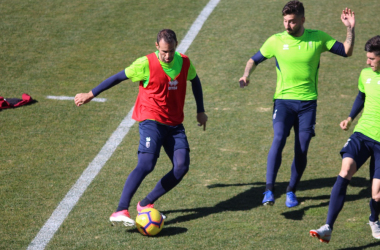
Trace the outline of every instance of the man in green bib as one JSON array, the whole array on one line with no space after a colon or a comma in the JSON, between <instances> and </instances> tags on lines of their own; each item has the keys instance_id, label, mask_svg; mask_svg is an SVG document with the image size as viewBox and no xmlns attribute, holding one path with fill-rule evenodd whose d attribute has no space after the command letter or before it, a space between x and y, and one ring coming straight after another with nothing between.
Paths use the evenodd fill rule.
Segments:
<instances>
[{"instance_id":1,"label":"man in green bib","mask_svg":"<svg viewBox=\"0 0 380 250\"><path fill-rule=\"evenodd\" d=\"M291 175L289 184L286 191L286 207L293 207L299 204L295 193L307 163L307 153L310 141L315 134L316 113L318 92L318 73L321 53L328 51L341 56L347 57L352 55L354 44L355 15L349 8L344 9L341 15L341 20L348 30L345 42L341 44L323 31L304 28L305 19L303 3L297 1L289 1L282 10L283 22L286 31L270 36L257 53L248 60L243 76L239 80L241 87L247 86L249 82L249 76L258 64L269 58L275 57L277 77L277 84L274 96L273 123L274 136L267 160L266 187L262 204L267 205L273 205L275 201L273 192L276 176L281 164L282 151L293 126L295 135L294 158L291 168Z\"/></svg>"},{"instance_id":2,"label":"man in green bib","mask_svg":"<svg viewBox=\"0 0 380 250\"><path fill-rule=\"evenodd\" d=\"M319 238L321 242L329 243L334 224L343 206L346 197L347 187L352 177L366 161L370 158L370 177L372 193L371 199L369 203L371 213L369 217L369 224L374 238L380 239L380 225L379 221L380 205L380 36L378 35L368 40L365 46L365 50L367 53L367 63L370 67L362 70L359 78L358 85L359 91L348 118L344 120L340 123L340 127L344 130L349 129L352 121L361 111L364 108L363 112L352 134L340 152L342 159L342 166L336 181L331 192L326 224L315 230L310 230L310 236Z\"/></svg>"}]
</instances>

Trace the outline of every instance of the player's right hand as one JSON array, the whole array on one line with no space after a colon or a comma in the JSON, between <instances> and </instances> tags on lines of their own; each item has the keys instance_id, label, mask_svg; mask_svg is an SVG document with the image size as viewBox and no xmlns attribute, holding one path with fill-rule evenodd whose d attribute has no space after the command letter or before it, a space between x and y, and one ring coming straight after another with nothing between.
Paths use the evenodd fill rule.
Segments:
<instances>
[{"instance_id":1,"label":"player's right hand","mask_svg":"<svg viewBox=\"0 0 380 250\"><path fill-rule=\"evenodd\" d=\"M340 124L341 129L346 130L348 130L350 126L352 121L351 117L346 118L348 119L343 120Z\"/></svg>"},{"instance_id":2,"label":"player's right hand","mask_svg":"<svg viewBox=\"0 0 380 250\"><path fill-rule=\"evenodd\" d=\"M240 87L243 88L246 86L248 86L249 82L249 79L246 77L244 76L240 78L239 81Z\"/></svg>"},{"instance_id":3,"label":"player's right hand","mask_svg":"<svg viewBox=\"0 0 380 250\"><path fill-rule=\"evenodd\" d=\"M93 93L92 92L91 90L89 93L80 93L75 96L74 101L76 105L77 106L79 107L80 106L91 101L94 97Z\"/></svg>"}]
</instances>

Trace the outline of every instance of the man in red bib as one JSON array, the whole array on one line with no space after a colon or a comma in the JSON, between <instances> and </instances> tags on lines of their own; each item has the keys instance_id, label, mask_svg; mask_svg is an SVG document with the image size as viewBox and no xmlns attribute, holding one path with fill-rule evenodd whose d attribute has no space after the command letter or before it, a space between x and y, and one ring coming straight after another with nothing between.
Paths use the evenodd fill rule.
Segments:
<instances>
[{"instance_id":1,"label":"man in red bib","mask_svg":"<svg viewBox=\"0 0 380 250\"><path fill-rule=\"evenodd\" d=\"M116 85L122 81L130 79L134 82L139 82L139 91L133 113L132 118L139 122L140 142L138 150L138 162L136 167L129 175L125 183L117 210L110 217L110 222L121 222L128 226L134 225L134 221L130 217L128 209L132 198L142 181L155 167L162 145L173 164L173 168L158 182L153 190L142 200L137 205L137 211L153 207L156 200L176 186L182 179L187 172L190 164L189 147L184 127L182 124L184 117L183 109L185 100L187 80L191 81L193 93L196 101L198 125L205 130L208 117L204 112L202 87L193 65L188 57L175 51L178 44L175 32L167 28L158 32L156 45L157 51L146 56L139 58L129 67L104 81L88 93L80 93L75 96L75 105L80 106L89 102L103 91Z\"/></svg>"}]
</instances>

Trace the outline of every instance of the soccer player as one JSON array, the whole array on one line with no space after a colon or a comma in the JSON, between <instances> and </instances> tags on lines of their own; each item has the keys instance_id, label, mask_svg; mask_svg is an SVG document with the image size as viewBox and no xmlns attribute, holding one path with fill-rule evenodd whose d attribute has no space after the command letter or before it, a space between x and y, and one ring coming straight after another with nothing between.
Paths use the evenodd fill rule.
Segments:
<instances>
[{"instance_id":1,"label":"soccer player","mask_svg":"<svg viewBox=\"0 0 380 250\"><path fill-rule=\"evenodd\" d=\"M367 63L370 67L362 70L359 79L358 84L359 92L355 100L351 111L349 117L340 123L340 127L344 130L349 129L352 121L364 107L364 110L355 128L353 133L340 152L342 159L342 164L340 172L334 185L331 192L326 224L316 230L310 230L310 236L317 237L321 240L319 241L328 243L330 241L334 223L339 213L343 207L346 195L347 187L352 177L363 164L371 157L370 164L370 179L372 183L372 197L369 204L371 212L369 220L373 238L380 239L380 225L379 221L380 205L380 36L378 35L366 41L365 50L367 53Z\"/></svg>"},{"instance_id":2,"label":"soccer player","mask_svg":"<svg viewBox=\"0 0 380 250\"><path fill-rule=\"evenodd\" d=\"M173 164L172 169L161 179L147 196L137 204L137 211L154 207L154 202L177 185L188 171L190 162L188 141L183 124L184 115L183 111L185 99L187 79L191 81L193 93L196 101L198 125L206 129L207 116L204 109L201 83L194 67L188 57L175 51L178 44L176 34L171 29L163 29L158 33L156 44L157 51L146 56L139 58L124 70L109 78L87 93L80 93L75 96L75 105L80 106L88 102L105 90L125 80L130 79L134 82L139 82L139 91L133 113L132 118L139 122L140 141L138 149L138 160L137 165L126 180L117 209L110 217L111 223L118 222L123 222L125 226L131 226L135 224L131 218L128 210L132 197L143 180L154 168L160 153L161 145Z\"/></svg>"},{"instance_id":3,"label":"soccer player","mask_svg":"<svg viewBox=\"0 0 380 250\"><path fill-rule=\"evenodd\" d=\"M243 76L239 80L241 87L247 86L249 82L249 77L258 64L269 58L275 57L277 77L277 85L274 97L274 104L272 120L274 133L273 141L267 157L266 188L262 204L267 205L273 205L275 201L274 190L275 180L282 161L282 152L291 129L293 126L295 135L294 158L291 168L291 175L289 184L286 191L286 207L293 207L299 204L295 194L297 186L306 167L308 147L311 139L315 134L316 113L318 92L317 87L319 66L321 53L327 51L345 57L352 56L354 41L355 14L348 7L342 11L341 19L347 30L345 43L340 43L324 32L317 30L308 29L304 27L305 20L303 3L296 1L290 1L284 7L282 11L284 27L286 31L273 35L265 42L257 53L248 60Z\"/></svg>"}]
</instances>

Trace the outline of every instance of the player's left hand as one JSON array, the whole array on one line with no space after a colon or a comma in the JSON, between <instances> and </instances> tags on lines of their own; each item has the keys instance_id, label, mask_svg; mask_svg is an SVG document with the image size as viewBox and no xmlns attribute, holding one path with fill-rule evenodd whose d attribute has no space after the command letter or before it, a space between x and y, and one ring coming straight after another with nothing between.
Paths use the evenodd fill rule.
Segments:
<instances>
[{"instance_id":1,"label":"player's left hand","mask_svg":"<svg viewBox=\"0 0 380 250\"><path fill-rule=\"evenodd\" d=\"M199 113L197 115L198 126L203 126L203 131L207 130L206 129L206 123L208 119L208 116L203 112Z\"/></svg>"},{"instance_id":2,"label":"player's left hand","mask_svg":"<svg viewBox=\"0 0 380 250\"><path fill-rule=\"evenodd\" d=\"M343 10L341 15L341 19L345 26L349 28L354 28L355 24L355 13L349 9L347 8Z\"/></svg>"}]
</instances>

